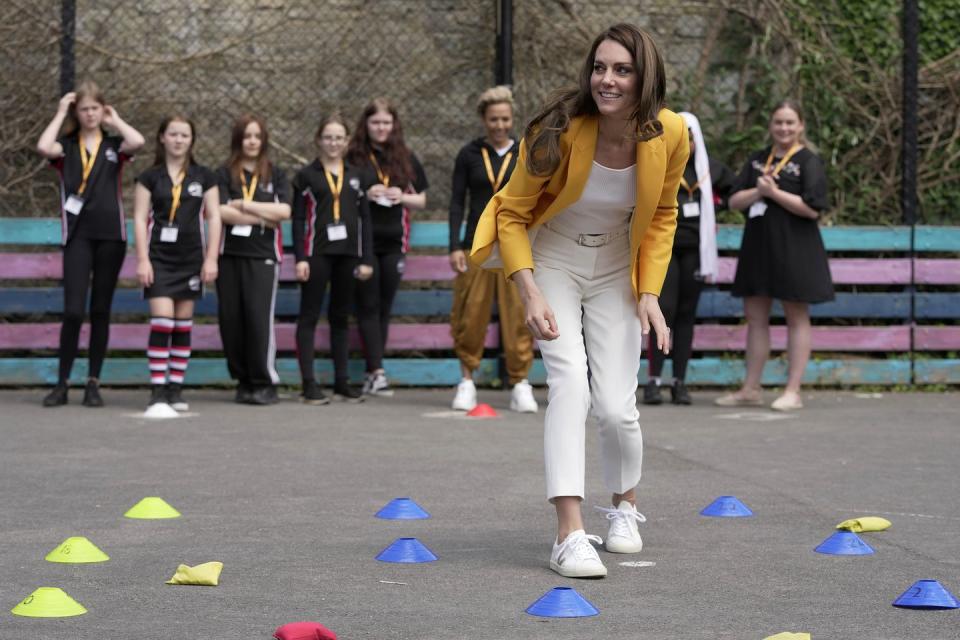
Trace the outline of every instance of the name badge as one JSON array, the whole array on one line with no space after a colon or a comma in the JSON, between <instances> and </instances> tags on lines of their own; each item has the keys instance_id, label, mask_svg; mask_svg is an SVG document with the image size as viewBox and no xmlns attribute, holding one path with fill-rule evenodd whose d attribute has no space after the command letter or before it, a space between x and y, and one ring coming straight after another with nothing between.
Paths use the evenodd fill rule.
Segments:
<instances>
[{"instance_id":1,"label":"name badge","mask_svg":"<svg viewBox=\"0 0 960 640\"><path fill-rule=\"evenodd\" d=\"M246 237L250 237L252 233L252 225L244 224L242 225L233 225L231 229L231 235L235 236Z\"/></svg>"},{"instance_id":2,"label":"name badge","mask_svg":"<svg viewBox=\"0 0 960 640\"><path fill-rule=\"evenodd\" d=\"M165 226L161 228L160 241L166 243L174 243L178 241L178 236L179 228L175 226Z\"/></svg>"},{"instance_id":3,"label":"name badge","mask_svg":"<svg viewBox=\"0 0 960 640\"><path fill-rule=\"evenodd\" d=\"M70 195L67 199L64 207L67 212L73 215L78 215L81 211L85 202L80 196L74 195Z\"/></svg>"},{"instance_id":4,"label":"name badge","mask_svg":"<svg viewBox=\"0 0 960 640\"><path fill-rule=\"evenodd\" d=\"M767 208L767 204L761 200L754 203L750 208L748 214L748 218L754 218L763 216Z\"/></svg>"},{"instance_id":5,"label":"name badge","mask_svg":"<svg viewBox=\"0 0 960 640\"><path fill-rule=\"evenodd\" d=\"M327 232L328 240L332 242L339 241L347 239L347 229L345 224L342 223L338 224L328 224L326 228Z\"/></svg>"},{"instance_id":6,"label":"name badge","mask_svg":"<svg viewBox=\"0 0 960 640\"><path fill-rule=\"evenodd\" d=\"M700 213L700 207L698 202L690 202L683 204L682 209L683 217L688 218L699 217Z\"/></svg>"},{"instance_id":7,"label":"name badge","mask_svg":"<svg viewBox=\"0 0 960 640\"><path fill-rule=\"evenodd\" d=\"M389 208L394 206L392 202L385 196L379 196L374 202L380 206Z\"/></svg>"}]
</instances>

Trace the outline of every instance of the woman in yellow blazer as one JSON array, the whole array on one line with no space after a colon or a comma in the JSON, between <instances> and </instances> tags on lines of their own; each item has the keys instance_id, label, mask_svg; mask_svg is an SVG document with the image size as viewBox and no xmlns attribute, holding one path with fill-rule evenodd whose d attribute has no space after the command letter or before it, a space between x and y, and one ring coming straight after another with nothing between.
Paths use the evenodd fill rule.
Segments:
<instances>
[{"instance_id":1,"label":"woman in yellow blazer","mask_svg":"<svg viewBox=\"0 0 960 640\"><path fill-rule=\"evenodd\" d=\"M538 342L547 372L549 404L545 416L545 455L548 499L557 507L558 533L551 555L550 568L567 577L602 577L607 571L590 542L601 539L585 534L580 507L584 494L585 422L590 411L599 423L604 482L612 492L612 508L599 508L610 522L605 548L610 552L635 553L643 547L636 523L646 520L636 509L634 490L640 479L643 447L636 406L637 374L644 335L654 326L660 350L669 349L669 334L657 301L669 262L676 223L677 190L689 153L686 129L680 116L663 108L666 82L662 59L650 35L631 25L619 23L596 37L579 75L578 87L555 94L526 128L515 171L506 186L489 202L478 224L470 258L488 268L502 267L519 287L528 326Z\"/></svg>"}]
</instances>

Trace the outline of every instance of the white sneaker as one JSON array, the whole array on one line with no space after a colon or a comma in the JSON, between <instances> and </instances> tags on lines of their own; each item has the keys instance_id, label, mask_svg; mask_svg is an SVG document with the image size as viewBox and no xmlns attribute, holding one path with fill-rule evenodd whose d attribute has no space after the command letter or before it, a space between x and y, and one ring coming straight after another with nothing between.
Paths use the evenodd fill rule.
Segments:
<instances>
[{"instance_id":1,"label":"white sneaker","mask_svg":"<svg viewBox=\"0 0 960 640\"><path fill-rule=\"evenodd\" d=\"M550 568L564 577L585 578L603 577L607 575L607 570L601 561L591 541L602 544L602 539L598 536L585 534L584 530L580 529L568 534L561 544L554 543L550 561Z\"/></svg>"},{"instance_id":2,"label":"white sneaker","mask_svg":"<svg viewBox=\"0 0 960 640\"><path fill-rule=\"evenodd\" d=\"M477 396L475 384L472 380L463 379L456 387L456 394L452 404L453 410L466 411L470 411L476 407L477 403Z\"/></svg>"},{"instance_id":3,"label":"white sneaker","mask_svg":"<svg viewBox=\"0 0 960 640\"><path fill-rule=\"evenodd\" d=\"M538 404L533 395L532 387L525 378L513 386L511 394L510 408L512 411L524 413L536 413L538 410Z\"/></svg>"},{"instance_id":4,"label":"white sneaker","mask_svg":"<svg viewBox=\"0 0 960 640\"><path fill-rule=\"evenodd\" d=\"M364 382L362 391L364 395L371 395L385 397L391 397L395 394L390 387L387 378L383 372L368 374Z\"/></svg>"},{"instance_id":5,"label":"white sneaker","mask_svg":"<svg viewBox=\"0 0 960 640\"><path fill-rule=\"evenodd\" d=\"M643 544L638 529L637 523L646 521L645 517L636 510L635 506L623 499L616 509L612 508L596 507L596 509L606 514L605 516L610 522L609 530L605 545L607 551L613 553L636 553L641 551Z\"/></svg>"}]
</instances>

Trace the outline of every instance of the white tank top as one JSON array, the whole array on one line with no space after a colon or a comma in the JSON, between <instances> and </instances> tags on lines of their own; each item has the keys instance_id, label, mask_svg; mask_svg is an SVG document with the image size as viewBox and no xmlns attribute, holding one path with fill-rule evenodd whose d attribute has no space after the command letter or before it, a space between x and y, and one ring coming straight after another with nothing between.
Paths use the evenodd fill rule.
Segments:
<instances>
[{"instance_id":1,"label":"white tank top","mask_svg":"<svg viewBox=\"0 0 960 640\"><path fill-rule=\"evenodd\" d=\"M629 225L631 216L636 202L636 164L624 169L611 169L593 161L590 175L579 200L556 215L548 224L568 232L580 234L605 234L621 230Z\"/></svg>"}]
</instances>

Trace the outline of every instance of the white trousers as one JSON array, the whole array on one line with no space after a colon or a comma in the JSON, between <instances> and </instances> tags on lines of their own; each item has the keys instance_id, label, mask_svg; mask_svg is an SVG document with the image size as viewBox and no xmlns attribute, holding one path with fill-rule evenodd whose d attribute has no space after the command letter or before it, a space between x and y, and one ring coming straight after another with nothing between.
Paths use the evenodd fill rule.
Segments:
<instances>
[{"instance_id":1,"label":"white trousers","mask_svg":"<svg viewBox=\"0 0 960 640\"><path fill-rule=\"evenodd\" d=\"M549 228L542 228L533 244L534 279L555 315L560 336L554 341L538 341L546 371L549 390L545 421L544 441L547 499L559 496L584 496L585 456L585 427L588 414L592 413L599 426L602 472L605 485L612 493L623 493L635 487L641 476L643 445L636 404L637 377L640 361L642 337L635 298L632 291L629 235L625 234L600 247L587 247Z\"/></svg>"}]
</instances>

